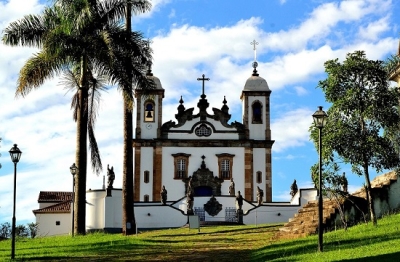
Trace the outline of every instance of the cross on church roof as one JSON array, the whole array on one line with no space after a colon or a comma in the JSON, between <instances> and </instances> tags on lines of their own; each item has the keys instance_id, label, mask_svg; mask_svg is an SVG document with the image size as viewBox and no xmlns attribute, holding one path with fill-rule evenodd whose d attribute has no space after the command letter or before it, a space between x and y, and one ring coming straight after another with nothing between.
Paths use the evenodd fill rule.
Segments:
<instances>
[{"instance_id":1,"label":"cross on church roof","mask_svg":"<svg viewBox=\"0 0 400 262\"><path fill-rule=\"evenodd\" d=\"M249 44L253 45L254 55L254 62L252 63L253 69L254 67L253 74L251 75L255 76L258 76L257 69L256 69L258 65L256 56L256 45L260 44L255 40L254 40Z\"/></svg>"},{"instance_id":2,"label":"cross on church roof","mask_svg":"<svg viewBox=\"0 0 400 262\"><path fill-rule=\"evenodd\" d=\"M209 78L205 78L205 76L203 73L202 78L197 78L198 81L202 81L203 82L202 85L202 95L204 95L204 83L205 81L209 81L211 79Z\"/></svg>"},{"instance_id":3,"label":"cross on church roof","mask_svg":"<svg viewBox=\"0 0 400 262\"><path fill-rule=\"evenodd\" d=\"M254 61L256 61L256 45L260 44L255 40L254 40L249 44L253 45L254 55Z\"/></svg>"}]
</instances>

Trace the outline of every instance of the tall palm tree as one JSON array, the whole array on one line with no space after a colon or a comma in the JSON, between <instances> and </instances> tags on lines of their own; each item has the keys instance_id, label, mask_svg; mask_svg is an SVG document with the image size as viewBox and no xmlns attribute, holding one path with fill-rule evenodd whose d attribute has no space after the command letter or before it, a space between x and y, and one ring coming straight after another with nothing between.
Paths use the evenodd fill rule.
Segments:
<instances>
[{"instance_id":1,"label":"tall palm tree","mask_svg":"<svg viewBox=\"0 0 400 262\"><path fill-rule=\"evenodd\" d=\"M131 81L136 73L131 66L130 56L126 56L126 75L128 81L122 86L123 92L123 118L124 124L123 131L124 129L123 142L123 175L122 206L122 233L125 235L130 235L136 233L136 223L134 213L134 201L133 196L134 196L133 152L132 142L133 134L133 116L132 112L133 106L133 82ZM126 0L125 30L128 34L132 31L131 22L132 11L135 13L143 13L151 9L151 5L149 1L134 1ZM136 83L145 82L144 79L137 79ZM140 74L142 77L144 74Z\"/></svg>"},{"instance_id":2,"label":"tall palm tree","mask_svg":"<svg viewBox=\"0 0 400 262\"><path fill-rule=\"evenodd\" d=\"M87 138L89 91L89 71L90 65L95 65L103 72L110 77L110 83L123 85L127 80L118 73L125 66L118 60L131 55L133 67L140 63L145 62L152 57L144 50L140 34L128 33L117 23L125 16L125 0L55 0L53 6L45 8L41 15L29 15L18 21L12 23L4 30L3 43L13 46L19 45L36 47L41 50L32 56L25 64L20 72L17 84L16 95L26 96L32 89L40 87L45 81L73 66L79 66L80 70L79 88L77 100L77 130L76 163L78 167L78 173L76 177L74 232L78 234L85 234L86 199Z\"/></svg>"}]
</instances>

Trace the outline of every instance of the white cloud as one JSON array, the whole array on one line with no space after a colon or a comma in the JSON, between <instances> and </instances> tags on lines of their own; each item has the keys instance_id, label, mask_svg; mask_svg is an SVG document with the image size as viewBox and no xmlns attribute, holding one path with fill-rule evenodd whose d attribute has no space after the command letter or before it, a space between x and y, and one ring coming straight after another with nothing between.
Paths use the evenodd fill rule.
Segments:
<instances>
[{"instance_id":1,"label":"white cloud","mask_svg":"<svg viewBox=\"0 0 400 262\"><path fill-rule=\"evenodd\" d=\"M309 134L308 130L311 124L312 120L310 117L313 113L313 111L308 109L299 108L291 111L286 112L277 116L271 124L272 138L275 142L273 148L273 152L281 152L289 148L303 146L309 141Z\"/></svg>"},{"instance_id":2,"label":"white cloud","mask_svg":"<svg viewBox=\"0 0 400 262\"><path fill-rule=\"evenodd\" d=\"M389 21L389 17L387 16L375 21L374 21L370 23L365 27L360 27L359 30L359 36L363 39L365 39L375 41L379 39L379 35L383 32L387 32L390 28Z\"/></svg>"},{"instance_id":3,"label":"white cloud","mask_svg":"<svg viewBox=\"0 0 400 262\"><path fill-rule=\"evenodd\" d=\"M303 96L307 94L308 94L307 88L306 90L304 87L300 86L295 86L294 88L298 96Z\"/></svg>"}]
</instances>

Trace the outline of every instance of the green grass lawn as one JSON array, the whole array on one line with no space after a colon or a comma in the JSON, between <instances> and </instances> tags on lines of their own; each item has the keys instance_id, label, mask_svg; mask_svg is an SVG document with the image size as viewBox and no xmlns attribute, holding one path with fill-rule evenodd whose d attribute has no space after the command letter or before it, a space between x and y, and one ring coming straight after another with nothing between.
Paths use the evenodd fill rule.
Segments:
<instances>
[{"instance_id":1,"label":"green grass lawn","mask_svg":"<svg viewBox=\"0 0 400 262\"><path fill-rule=\"evenodd\" d=\"M19 238L16 242L16 261L204 261L346 261L372 261L376 262L391 261L400 261L400 213L379 219L377 228L371 224L363 224L350 228L346 231L340 230L324 234L324 253L317 252L317 246L318 240L317 235L295 240L275 240L271 238L281 225L237 226L209 226L200 228L200 234L197 230L185 228L158 230L142 232L134 236L125 237L118 234L109 234L97 233L73 237L69 236L47 237L33 239ZM11 240L0 241L0 261L10 261Z\"/></svg>"}]
</instances>

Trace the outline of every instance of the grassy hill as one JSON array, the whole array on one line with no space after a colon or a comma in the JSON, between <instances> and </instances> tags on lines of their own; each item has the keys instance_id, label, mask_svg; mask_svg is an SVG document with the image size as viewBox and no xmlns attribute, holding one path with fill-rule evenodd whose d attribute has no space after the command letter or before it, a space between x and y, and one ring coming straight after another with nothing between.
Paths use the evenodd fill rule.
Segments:
<instances>
[{"instance_id":1,"label":"grassy hill","mask_svg":"<svg viewBox=\"0 0 400 262\"><path fill-rule=\"evenodd\" d=\"M147 231L134 236L124 237L118 234L106 234L98 233L74 237L68 236L48 237L33 239L20 238L16 242L16 261L177 261L318 261L400 261L400 213L379 219L377 228L371 224L362 224L350 228L346 231L340 230L324 234L324 253L317 252L317 235L295 240L274 240L273 235L281 225L237 226L214 226L202 227L199 233L197 230L185 228ZM0 241L0 261L10 261L11 240Z\"/></svg>"}]
</instances>

